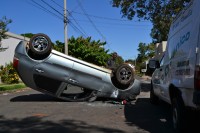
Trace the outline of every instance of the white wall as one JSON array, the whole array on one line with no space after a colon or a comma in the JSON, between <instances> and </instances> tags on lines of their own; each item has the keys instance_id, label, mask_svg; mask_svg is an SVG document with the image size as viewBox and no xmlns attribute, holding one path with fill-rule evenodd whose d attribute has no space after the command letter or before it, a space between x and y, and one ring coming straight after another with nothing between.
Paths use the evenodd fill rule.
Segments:
<instances>
[{"instance_id":1,"label":"white wall","mask_svg":"<svg viewBox=\"0 0 200 133\"><path fill-rule=\"evenodd\" d=\"M13 61L14 53L14 51L17 45L20 41L26 39L24 40L29 40L28 38L24 38L23 36L18 35L8 32L5 34L9 37L7 39L3 39L1 43L2 43L2 46L0 47L7 48L7 47L9 48L4 51L1 51L0 54L0 66L3 65L3 66L7 63L9 63Z\"/></svg>"},{"instance_id":2,"label":"white wall","mask_svg":"<svg viewBox=\"0 0 200 133\"><path fill-rule=\"evenodd\" d=\"M7 48L7 47L9 48L4 51L0 52L0 65L5 65L5 63L8 63L12 61L14 56L14 52L15 48L20 41L20 40L13 38L8 38L10 39L6 39L2 41L2 46L3 48Z\"/></svg>"}]
</instances>

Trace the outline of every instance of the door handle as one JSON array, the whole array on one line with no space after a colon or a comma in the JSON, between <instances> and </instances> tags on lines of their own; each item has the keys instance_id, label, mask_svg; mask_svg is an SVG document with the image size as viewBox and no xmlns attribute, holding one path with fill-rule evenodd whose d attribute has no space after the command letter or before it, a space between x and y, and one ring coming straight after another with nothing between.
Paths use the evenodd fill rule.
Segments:
<instances>
[{"instance_id":1,"label":"door handle","mask_svg":"<svg viewBox=\"0 0 200 133\"><path fill-rule=\"evenodd\" d=\"M79 82L73 79L69 79L69 81L75 84L76 84L78 83Z\"/></svg>"},{"instance_id":2,"label":"door handle","mask_svg":"<svg viewBox=\"0 0 200 133\"><path fill-rule=\"evenodd\" d=\"M37 72L40 73L44 73L44 71L40 69L36 69Z\"/></svg>"}]
</instances>

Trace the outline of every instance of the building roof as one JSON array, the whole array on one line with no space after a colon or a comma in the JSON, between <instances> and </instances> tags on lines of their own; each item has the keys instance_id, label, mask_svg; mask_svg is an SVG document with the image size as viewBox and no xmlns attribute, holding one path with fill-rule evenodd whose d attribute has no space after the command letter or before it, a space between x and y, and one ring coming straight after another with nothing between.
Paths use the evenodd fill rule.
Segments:
<instances>
[{"instance_id":1,"label":"building roof","mask_svg":"<svg viewBox=\"0 0 200 133\"><path fill-rule=\"evenodd\" d=\"M31 39L20 35L9 32L4 33L9 37L15 38L21 40L29 41Z\"/></svg>"}]
</instances>

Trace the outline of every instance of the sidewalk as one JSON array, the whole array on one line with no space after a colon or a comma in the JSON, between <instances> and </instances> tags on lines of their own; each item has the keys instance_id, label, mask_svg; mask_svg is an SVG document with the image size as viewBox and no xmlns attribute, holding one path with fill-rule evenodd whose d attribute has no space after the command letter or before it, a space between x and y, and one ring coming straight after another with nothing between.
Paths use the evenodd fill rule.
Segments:
<instances>
[{"instance_id":1,"label":"sidewalk","mask_svg":"<svg viewBox=\"0 0 200 133\"><path fill-rule=\"evenodd\" d=\"M141 78L144 80L151 80L151 76L143 75Z\"/></svg>"}]
</instances>

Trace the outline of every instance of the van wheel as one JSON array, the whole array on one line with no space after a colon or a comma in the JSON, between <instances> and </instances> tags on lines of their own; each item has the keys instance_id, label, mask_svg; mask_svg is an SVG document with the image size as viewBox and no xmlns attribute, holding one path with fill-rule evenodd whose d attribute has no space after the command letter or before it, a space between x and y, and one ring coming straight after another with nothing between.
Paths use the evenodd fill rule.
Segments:
<instances>
[{"instance_id":1,"label":"van wheel","mask_svg":"<svg viewBox=\"0 0 200 133\"><path fill-rule=\"evenodd\" d=\"M187 126L186 124L187 120L186 121L187 117L187 113L182 99L180 95L177 95L179 96L173 98L172 101L172 107L173 123L174 129L179 133L181 133L185 131Z\"/></svg>"},{"instance_id":2,"label":"van wheel","mask_svg":"<svg viewBox=\"0 0 200 133\"><path fill-rule=\"evenodd\" d=\"M50 39L47 35L40 33L35 35L30 39L29 43L29 47L32 53L37 56L42 56L49 55L52 49L52 44Z\"/></svg>"},{"instance_id":3,"label":"van wheel","mask_svg":"<svg viewBox=\"0 0 200 133\"><path fill-rule=\"evenodd\" d=\"M122 85L128 85L134 81L134 71L132 67L127 64L123 64L121 65L116 69L116 73L115 74L117 82Z\"/></svg>"},{"instance_id":4,"label":"van wheel","mask_svg":"<svg viewBox=\"0 0 200 133\"><path fill-rule=\"evenodd\" d=\"M151 82L150 95L150 102L153 104L158 104L159 103L159 99L155 94L153 88L153 84Z\"/></svg>"}]
</instances>

